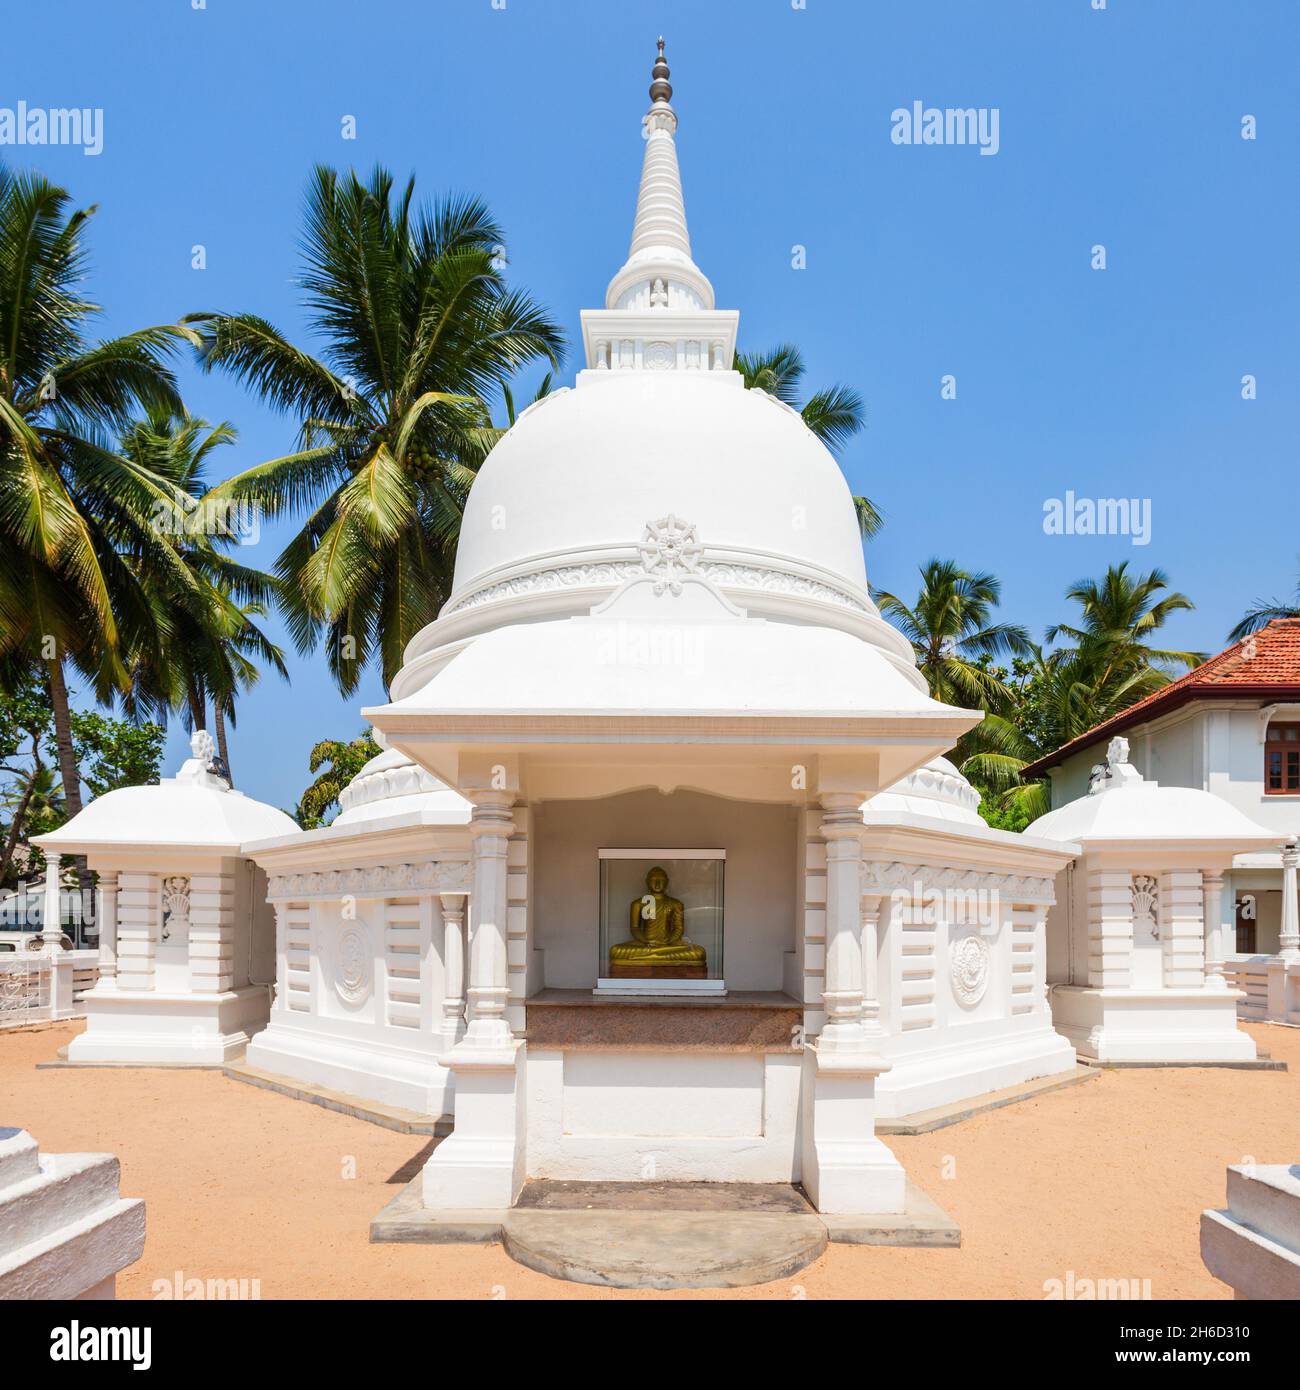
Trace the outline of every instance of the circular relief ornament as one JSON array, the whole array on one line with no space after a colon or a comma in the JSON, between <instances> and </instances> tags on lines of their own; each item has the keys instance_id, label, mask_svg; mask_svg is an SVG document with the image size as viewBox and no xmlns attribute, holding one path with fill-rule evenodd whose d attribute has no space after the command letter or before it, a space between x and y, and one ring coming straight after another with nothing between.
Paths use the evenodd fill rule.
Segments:
<instances>
[{"instance_id":1,"label":"circular relief ornament","mask_svg":"<svg viewBox=\"0 0 1300 1390\"><path fill-rule=\"evenodd\" d=\"M983 996L988 984L991 953L987 941L979 935L971 934L961 938L953 944L950 961L953 992L959 1004L968 1008L975 1006Z\"/></svg>"},{"instance_id":2,"label":"circular relief ornament","mask_svg":"<svg viewBox=\"0 0 1300 1390\"><path fill-rule=\"evenodd\" d=\"M339 940L335 986L341 998L346 1002L354 1005L363 1002L369 994L372 986L372 957L368 938L362 927L351 925L344 929Z\"/></svg>"},{"instance_id":3,"label":"circular relief ornament","mask_svg":"<svg viewBox=\"0 0 1300 1390\"><path fill-rule=\"evenodd\" d=\"M644 366L651 370L667 370L676 366L676 351L674 343L655 341L646 344L643 357Z\"/></svg>"}]
</instances>

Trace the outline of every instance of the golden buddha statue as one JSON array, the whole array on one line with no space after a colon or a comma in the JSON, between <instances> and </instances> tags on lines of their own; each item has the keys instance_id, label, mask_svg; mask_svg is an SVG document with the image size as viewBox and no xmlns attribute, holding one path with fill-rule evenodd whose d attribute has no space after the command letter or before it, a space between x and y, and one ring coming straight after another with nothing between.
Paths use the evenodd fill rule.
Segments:
<instances>
[{"instance_id":1,"label":"golden buddha statue","mask_svg":"<svg viewBox=\"0 0 1300 1390\"><path fill-rule=\"evenodd\" d=\"M706 952L703 947L686 939L684 935L684 904L668 894L669 878L663 867L655 866L646 874L647 893L630 904L631 940L610 946L610 972L614 977L706 978Z\"/></svg>"}]
</instances>

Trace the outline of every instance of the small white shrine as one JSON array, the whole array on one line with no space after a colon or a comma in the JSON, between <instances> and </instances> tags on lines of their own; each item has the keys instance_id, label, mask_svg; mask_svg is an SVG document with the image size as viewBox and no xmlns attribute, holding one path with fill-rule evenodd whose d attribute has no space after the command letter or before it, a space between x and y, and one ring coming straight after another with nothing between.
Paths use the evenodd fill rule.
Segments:
<instances>
[{"instance_id":1,"label":"small white shrine","mask_svg":"<svg viewBox=\"0 0 1300 1390\"><path fill-rule=\"evenodd\" d=\"M219 1064L239 1055L267 1018L275 967L265 876L240 850L244 841L299 829L285 813L244 796L211 770L215 749L210 733L196 731L191 754L175 777L158 784L117 789L91 801L75 819L38 840L56 876L60 857L84 855L99 881L100 976L83 1001L88 1027L69 1044L68 1060Z\"/></svg>"},{"instance_id":2,"label":"small white shrine","mask_svg":"<svg viewBox=\"0 0 1300 1390\"><path fill-rule=\"evenodd\" d=\"M1117 1062L1230 1062L1256 1059L1255 1042L1238 1025L1237 1005L1242 996L1226 980L1222 902L1224 879L1236 855L1276 846L1278 833L1256 824L1222 798L1197 788L1165 787L1145 779L1130 762L1127 738L1111 740L1106 761L1095 770L1088 794L1034 821L1026 833L1040 839L1081 844L1081 858L1062 872L1048 926L1048 972L1055 1025L1085 1057Z\"/></svg>"}]
</instances>

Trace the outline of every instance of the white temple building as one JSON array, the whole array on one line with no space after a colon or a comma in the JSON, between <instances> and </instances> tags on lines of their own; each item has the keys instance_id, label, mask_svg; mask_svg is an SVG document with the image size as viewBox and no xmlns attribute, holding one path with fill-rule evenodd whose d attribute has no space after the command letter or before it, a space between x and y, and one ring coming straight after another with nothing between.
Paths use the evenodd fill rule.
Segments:
<instances>
[{"instance_id":1,"label":"white temple building","mask_svg":"<svg viewBox=\"0 0 1300 1390\"><path fill-rule=\"evenodd\" d=\"M163 832L178 785L136 789L107 844L86 831L113 793L44 842L119 876L117 976L104 979L77 1054L144 1056L151 991L158 1018L174 1018L186 986L218 1052L248 1032L247 1063L275 1075L455 1122L423 1170L423 1203L434 1213L509 1209L527 1179L799 1182L823 1213L901 1213L905 1174L875 1124L1075 1069L1080 1024L1054 1022L1048 964L1097 934L1059 913L1076 895L1094 821L1049 818L1021 836L986 826L974 790L943 755L982 715L932 700L906 640L882 618L870 596L854 505L837 462L794 412L732 371L738 321L692 258L675 143L677 124L662 49L653 76L631 249L598 308L582 314L586 370L523 413L484 463L467 501L450 601L409 647L387 704L364 711L384 749L345 791L337 820L309 833L239 797L200 767L183 773L238 832L240 847L200 833L185 851ZM1096 862L1099 875L1157 872L1170 908L1265 833L1244 818L1185 856ZM1161 982L1181 995L1208 983L1186 939L1204 916L1180 911ZM174 878L190 875L186 960L161 905ZM230 1015L224 996L259 1002L261 1019ZM1121 983L1107 955L1101 994ZM1236 1027L1218 1007L1218 1042Z\"/></svg>"}]
</instances>

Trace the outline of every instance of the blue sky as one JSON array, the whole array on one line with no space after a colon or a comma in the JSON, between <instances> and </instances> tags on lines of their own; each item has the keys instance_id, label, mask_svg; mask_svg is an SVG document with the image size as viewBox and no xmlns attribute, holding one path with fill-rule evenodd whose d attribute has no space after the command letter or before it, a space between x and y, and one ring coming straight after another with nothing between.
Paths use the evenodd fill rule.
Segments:
<instances>
[{"instance_id":1,"label":"blue sky","mask_svg":"<svg viewBox=\"0 0 1300 1390\"><path fill-rule=\"evenodd\" d=\"M1300 9L1286 0L1078 0L805 0L426 0L273 0L45 0L7 10L0 105L103 107L104 150L93 158L74 148L0 149L10 163L34 166L101 211L93 224L91 294L107 307L100 331L110 334L200 309L255 310L306 342L294 281L302 194L313 161L414 173L426 194L451 189L481 193L507 228L512 276L554 310L576 346L579 309L598 304L627 247L642 149L639 130L656 35L667 36L692 244L724 307L740 308L742 347L798 342L815 385L843 380L865 395L870 425L843 458L850 483L884 510L887 527L866 553L872 583L912 595L919 563L936 554L1002 577L1004 618L1041 628L1068 615L1063 589L1121 559L1165 569L1198 606L1169 626L1170 645L1215 651L1251 599L1292 594L1300 564L1290 522L1300 408L1300 297L1295 266L1300 156ZM358 732L357 709L384 696L376 677L346 703L332 690L321 656L293 657L291 687L270 676L244 702L231 753L238 784L251 794L290 808L308 779L307 754L316 739ZM295 430L229 382L185 368L183 380L192 412L240 427L229 472L286 452ZM912 105L998 108L1000 150L892 144L890 112ZM1043 503L1066 496L1150 498L1152 539L1044 535ZM247 557L269 566L288 533L269 528ZM183 754L179 726L169 739L167 773ZM1258 378L1257 400L1241 399L1243 375ZM1257 118L1258 139L1241 139L1242 116ZM957 399L940 398L943 375L957 377ZM191 269L193 245L206 247L207 269ZM1107 269L1089 266L1096 243L1106 246ZM794 245L807 247L807 269L791 268ZM357 139L341 139L345 115L356 117Z\"/></svg>"}]
</instances>

